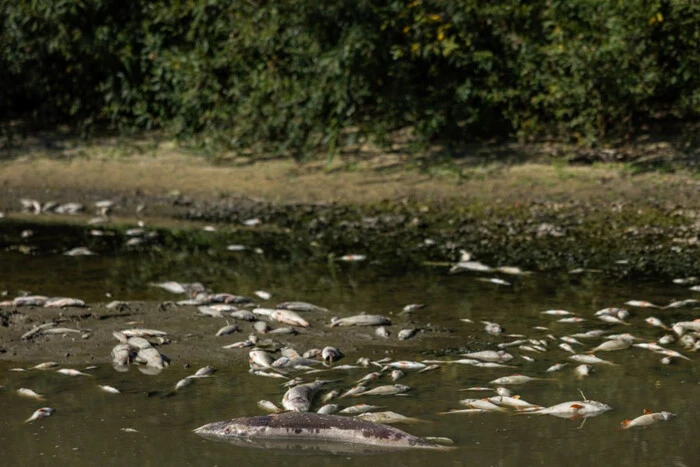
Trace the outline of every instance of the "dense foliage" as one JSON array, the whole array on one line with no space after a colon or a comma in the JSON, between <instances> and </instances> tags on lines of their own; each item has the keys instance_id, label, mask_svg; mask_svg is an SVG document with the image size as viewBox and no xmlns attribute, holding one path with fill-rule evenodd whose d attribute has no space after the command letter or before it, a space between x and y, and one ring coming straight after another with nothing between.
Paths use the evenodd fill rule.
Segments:
<instances>
[{"instance_id":1,"label":"dense foliage","mask_svg":"<svg viewBox=\"0 0 700 467\"><path fill-rule=\"evenodd\" d=\"M553 137L591 143L604 136L625 134L642 122L663 118L697 118L700 114L700 3L686 0L501 0L487 3L475 0L317 0L133 0L0 0L0 116L7 130L9 121L71 125L85 129L107 122L123 130L165 128L185 137L198 134L198 141L215 141L233 148L275 150L299 157L312 149L336 147L361 133L381 139L396 129L411 127L420 140L468 141L477 138L506 137L534 138Z\"/></svg>"}]
</instances>

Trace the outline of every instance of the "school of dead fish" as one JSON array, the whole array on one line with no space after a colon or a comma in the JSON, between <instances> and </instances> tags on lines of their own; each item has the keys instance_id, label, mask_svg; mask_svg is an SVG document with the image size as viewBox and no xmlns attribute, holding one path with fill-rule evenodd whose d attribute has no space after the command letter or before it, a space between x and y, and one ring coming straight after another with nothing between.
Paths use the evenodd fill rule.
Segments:
<instances>
[{"instance_id":1,"label":"school of dead fish","mask_svg":"<svg viewBox=\"0 0 700 467\"><path fill-rule=\"evenodd\" d=\"M557 309L541 311L542 318L564 323L603 323L620 327L624 332L596 329L556 336L548 332L547 322L534 328L545 337L506 334L501 324L482 319L483 332L502 340L491 349L461 354L461 358L418 361L358 358L354 364L338 364L344 356L341 350L331 346L298 351L290 344L275 355L259 347L260 335L277 334L293 339L295 333L324 324L328 329L357 326L375 326L378 338L410 339L420 331L416 327L391 331L392 320L388 316L364 313L345 317L331 317L327 308L300 301L278 303L274 308L259 306L252 298L230 293L211 293L202 284L168 281L151 284L174 294L185 294L186 298L177 302L177 306L195 306L199 315L228 320L212 338L222 338L240 332L243 325L251 323L255 332L243 340L222 345L222 351L248 351L250 374L257 376L285 380L279 401L259 400L258 407L265 412L306 411L353 416L378 423L416 423L422 420L386 410L390 402L380 406L355 401L360 397L403 396L421 390L395 381L450 365L469 365L482 368L517 368L517 360L534 361L541 355L559 352L562 361L550 366L544 375L529 376L515 373L483 382L485 386L469 387L463 391L494 393L486 397L455 399L462 408L447 408L441 414L505 413L523 415L545 415L573 419L595 417L613 409L606 403L582 398L549 405L525 401L510 388L538 380L551 380L554 373L570 371L578 378L588 378L597 365L617 366L614 361L601 358L595 354L642 349L660 357L661 364L692 360L688 354L700 350L700 318L691 317L678 322L667 322L656 316L648 316L643 322L659 330L658 341L644 340L631 333L630 313L627 308L609 307L583 314ZM157 349L168 342L168 332L155 329L117 329L113 334L118 343L111 350L112 365L118 371L128 371L133 365L145 374L158 374L170 365L170 360ZM76 298L27 295L0 302L0 307L86 307L85 302ZM531 274L516 267L491 267L474 260L469 253L463 252L462 258L450 268L450 272L498 273L515 276ZM645 408L641 416L619 422L618 429L645 427L658 422L671 420L677 415L667 411L653 412ZM75 333L88 338L91 330L59 327L51 321L31 328L21 337L28 340L42 335ZM661 306L641 299L627 301L624 306L654 310L698 308L699 300L685 299ZM31 199L22 203L29 212L75 213L85 208L73 205L46 206ZM180 392L199 379L214 377L215 369L208 366L172 384L172 392ZM28 369L16 368L12 371L52 370L68 376L92 376L84 371L60 367L53 362L46 362ZM16 390L19 396L44 402L51 397L23 387ZM35 411L25 422L36 422L55 413L55 408L43 407ZM675 279L678 285L692 285L691 290L698 291L698 277ZM426 304L406 304L397 315L416 313ZM482 280L501 286L509 286L511 282L495 277L478 277ZM338 256L339 261L365 261L365 255ZM343 372L363 369L368 372L358 379L346 376ZM268 291L258 290L253 294L264 302L273 296ZM94 253L81 246L65 254L89 255ZM112 205L106 202L97 208L101 216L107 216ZM120 389L98 383L100 390L119 395ZM130 237L139 239L146 231L135 228ZM128 306L127 302L114 301L107 308ZM480 325L468 319L461 319L473 326ZM671 349L671 344L684 352Z\"/></svg>"}]
</instances>

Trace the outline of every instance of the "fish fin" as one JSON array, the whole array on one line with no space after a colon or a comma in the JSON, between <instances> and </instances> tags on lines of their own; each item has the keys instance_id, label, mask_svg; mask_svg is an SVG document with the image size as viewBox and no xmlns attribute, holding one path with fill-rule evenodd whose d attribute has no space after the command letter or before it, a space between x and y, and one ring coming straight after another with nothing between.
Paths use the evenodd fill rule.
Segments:
<instances>
[{"instance_id":1,"label":"fish fin","mask_svg":"<svg viewBox=\"0 0 700 467\"><path fill-rule=\"evenodd\" d=\"M511 397L515 398L513 399L520 399L520 395L516 395Z\"/></svg>"},{"instance_id":2,"label":"fish fin","mask_svg":"<svg viewBox=\"0 0 700 467\"><path fill-rule=\"evenodd\" d=\"M646 415L654 413L652 411L652 410L645 408L643 412Z\"/></svg>"},{"instance_id":3,"label":"fish fin","mask_svg":"<svg viewBox=\"0 0 700 467\"><path fill-rule=\"evenodd\" d=\"M580 409L584 408L584 406L580 404L571 404L570 408L575 409Z\"/></svg>"}]
</instances>

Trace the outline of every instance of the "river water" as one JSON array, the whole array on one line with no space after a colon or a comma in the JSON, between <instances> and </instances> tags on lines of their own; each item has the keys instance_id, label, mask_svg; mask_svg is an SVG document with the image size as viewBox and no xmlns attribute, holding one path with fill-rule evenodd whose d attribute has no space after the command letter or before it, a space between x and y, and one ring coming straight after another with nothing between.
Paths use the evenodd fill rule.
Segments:
<instances>
[{"instance_id":1,"label":"river water","mask_svg":"<svg viewBox=\"0 0 700 467\"><path fill-rule=\"evenodd\" d=\"M189 369L176 362L157 376L147 376L137 371L117 373L108 362L110 346L105 346L103 357L85 377L68 377L52 371L10 371L17 367L27 368L40 361L16 361L0 353L0 449L4 465L275 465L359 465L363 464L412 465L589 466L595 464L629 466L651 465L694 466L700 457L700 375L696 355L676 343L666 346L688 356L691 360L675 359L668 365L660 363L661 355L639 348L596 354L617 365L594 365L594 374L580 380L573 374L574 361L558 373L544 371L554 363L567 361L568 355L552 338L593 329L633 333L641 342L660 338L666 332L646 324L644 319L654 315L667 324L700 318L700 308L691 306L674 309L639 308L623 305L627 300L647 300L660 305L700 295L669 281L612 282L596 274L536 273L523 277L499 276L514 285L502 286L478 280L493 275L447 274L446 268L432 267L410 271L392 270L373 258L353 264L312 260L294 252L277 255L273 246L247 238L226 238L232 243L249 243L246 251L232 252L219 245L200 246L166 241L153 248L119 248L120 240L94 240L80 228L15 224L4 225L4 250L0 255L0 289L12 297L24 291L49 295L75 296L89 303L106 302L113 298L156 302L173 299L168 293L147 284L167 280L200 281L213 290L250 295L259 288L274 294L268 306L283 300L303 300L329 308L335 316L348 316L362 311L390 316L396 323L386 344L369 329L324 327L329 317L313 318L321 346L347 342L349 350L339 364L352 364L360 357L414 360L456 360L460 352L495 349L497 344L515 340L512 333L548 341L547 351L540 353L511 347L513 368L483 368L446 363L427 373L410 372L398 382L412 387L407 396L370 396L340 400L341 406L363 402L423 420L419 423L395 426L416 435L450 437L455 443L454 451L403 451L365 455L338 452L260 449L235 446L198 437L191 430L209 422L263 413L256 404L261 398L279 403L284 393L280 380L252 375L240 361L218 366L215 375L173 392L174 383L210 361L191 359ZM493 392L462 391L473 386L490 386L489 381L515 372L543 379L510 388L524 400L544 406L585 398L609 404L613 410L586 420L514 413L440 414L461 407L460 399L492 396ZM619 430L620 421L642 415L644 409L674 412L678 417L642 429ZM323 373L333 388L346 389L375 367ZM629 308L628 325L615 325L596 320L594 311L612 306ZM564 308L586 319L580 323L562 323L540 311ZM99 251L97 256L68 257L61 252L84 243ZM398 330L409 325L423 330L413 339L394 346ZM53 416L31 423L23 423L41 405L57 409ZM507 331L495 337L484 332L481 319L500 323ZM19 397L15 391L23 386L46 396L45 402ZM409 302L428 305L407 317L399 312ZM27 228L35 231L31 240L9 241ZM97 384L116 386L122 393L113 395L99 390ZM581 340L585 350L601 343L602 339ZM184 333L189 329L167 329L171 334ZM294 347L294 336L282 339ZM374 385L390 383L386 376Z\"/></svg>"}]
</instances>

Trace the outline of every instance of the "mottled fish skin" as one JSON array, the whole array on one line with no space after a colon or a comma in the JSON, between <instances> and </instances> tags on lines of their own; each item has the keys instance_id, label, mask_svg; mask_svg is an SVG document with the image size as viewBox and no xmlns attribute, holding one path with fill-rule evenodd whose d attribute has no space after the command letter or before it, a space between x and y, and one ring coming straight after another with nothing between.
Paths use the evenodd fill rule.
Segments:
<instances>
[{"instance_id":1,"label":"mottled fish skin","mask_svg":"<svg viewBox=\"0 0 700 467\"><path fill-rule=\"evenodd\" d=\"M283 407L287 410L298 412L308 412L319 388L326 382L324 381L315 381L315 382L297 385L289 389L285 394L282 401Z\"/></svg>"},{"instance_id":2,"label":"mottled fish skin","mask_svg":"<svg viewBox=\"0 0 700 467\"><path fill-rule=\"evenodd\" d=\"M286 413L275 415L248 417L207 424L193 431L204 437L244 439L249 441L283 439L318 441L330 443L335 442L346 444L368 445L393 449L409 449L413 448L447 450L451 448L434 443L426 439L417 437L392 427L347 417L309 413Z\"/></svg>"},{"instance_id":3,"label":"mottled fish skin","mask_svg":"<svg viewBox=\"0 0 700 467\"><path fill-rule=\"evenodd\" d=\"M645 414L634 419L630 420L625 420L621 422L621 429L628 429L634 427L644 426L648 426L661 421L669 421L677 416L670 412L664 411L655 413L645 410Z\"/></svg>"}]
</instances>

